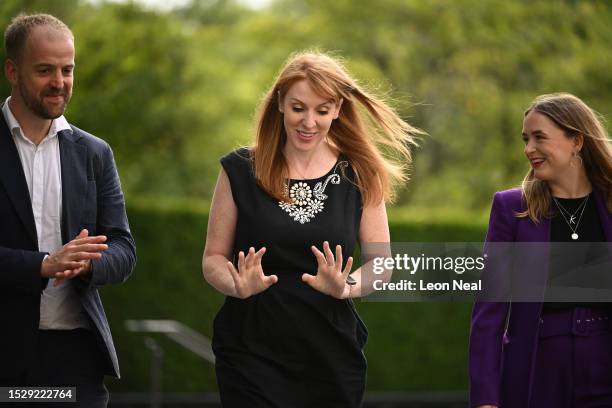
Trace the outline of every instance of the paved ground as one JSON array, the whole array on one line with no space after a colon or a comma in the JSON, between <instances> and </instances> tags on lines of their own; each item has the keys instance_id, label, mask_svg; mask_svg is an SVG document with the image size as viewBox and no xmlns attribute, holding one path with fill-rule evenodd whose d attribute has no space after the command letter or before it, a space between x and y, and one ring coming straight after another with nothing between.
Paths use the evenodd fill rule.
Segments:
<instances>
[{"instance_id":1,"label":"paved ground","mask_svg":"<svg viewBox=\"0 0 612 408\"><path fill-rule=\"evenodd\" d=\"M370 393L366 395L366 400L363 408L467 408L467 392L408 392L390 393ZM113 393L108 408L221 408L217 393L166 393L161 396L161 404L156 407L152 402L151 395L146 393Z\"/></svg>"}]
</instances>

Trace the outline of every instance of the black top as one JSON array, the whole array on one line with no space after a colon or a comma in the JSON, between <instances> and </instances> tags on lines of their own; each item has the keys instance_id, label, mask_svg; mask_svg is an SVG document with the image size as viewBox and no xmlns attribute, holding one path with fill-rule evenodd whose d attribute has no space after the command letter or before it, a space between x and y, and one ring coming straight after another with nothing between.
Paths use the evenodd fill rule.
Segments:
<instances>
[{"instance_id":1,"label":"black top","mask_svg":"<svg viewBox=\"0 0 612 408\"><path fill-rule=\"evenodd\" d=\"M550 242L569 242L586 243L605 242L605 238L593 193L587 196L575 199L555 198L551 203L552 214ZM605 247L601 245L587 245L583 244L570 251L567 245L553 246L551 250L550 271L550 283L555 286L555 279L561 278L573 269L589 265L599 261L606 256ZM594 302L545 302L544 310L553 310L573 308L578 306L599 308L608 306L608 303ZM574 231L578 236L577 240L572 238Z\"/></svg>"},{"instance_id":2,"label":"black top","mask_svg":"<svg viewBox=\"0 0 612 408\"><path fill-rule=\"evenodd\" d=\"M216 355L217 378L224 407L269 406L289 407L308 406L336 406L357 407L361 402L365 385L365 361L362 351L368 333L350 300L339 300L315 290L301 280L302 273L317 274L317 261L310 248L313 244L320 249L326 239L334 249L337 244L343 247L344 262L353 253L358 234L362 211L361 195L354 183L354 172L346 159L341 156L329 172L320 178L308 180L291 180L287 186L292 202L280 202L269 195L256 183L248 150L240 149L222 158L221 163L228 176L238 215L233 251L235 263L239 251L247 252L251 245L257 250L264 246L268 249L262 259L263 273L278 275L278 282L263 292L243 300L228 296L214 321L213 347Z\"/></svg>"}]
</instances>

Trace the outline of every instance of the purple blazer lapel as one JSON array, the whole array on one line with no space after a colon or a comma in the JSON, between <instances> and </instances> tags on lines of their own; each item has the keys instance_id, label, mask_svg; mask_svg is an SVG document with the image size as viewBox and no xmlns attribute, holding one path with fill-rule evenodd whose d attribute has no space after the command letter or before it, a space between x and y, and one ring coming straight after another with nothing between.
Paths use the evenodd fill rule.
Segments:
<instances>
[{"instance_id":1,"label":"purple blazer lapel","mask_svg":"<svg viewBox=\"0 0 612 408\"><path fill-rule=\"evenodd\" d=\"M514 334L514 345L505 347L501 392L503 405L510 407L526 406L531 392L534 359L536 350L540 316L542 308L542 302L513 302L511 306L510 317L508 328L508 332ZM538 223L534 223L527 217L518 220L516 242L546 243L550 241L551 219L544 217ZM535 269L541 273L548 270L548 251L536 257L539 267ZM518 272L523 273L527 271L534 272L534 265L523 265ZM547 245L539 244L537 249L546 249ZM519 263L526 262L527 256L523 259L518 259ZM528 248L522 248L526 250L530 255Z\"/></svg>"},{"instance_id":2,"label":"purple blazer lapel","mask_svg":"<svg viewBox=\"0 0 612 408\"><path fill-rule=\"evenodd\" d=\"M518 220L517 232L516 237L516 242L550 242L551 219L544 217L537 224L533 222L527 217Z\"/></svg>"}]
</instances>

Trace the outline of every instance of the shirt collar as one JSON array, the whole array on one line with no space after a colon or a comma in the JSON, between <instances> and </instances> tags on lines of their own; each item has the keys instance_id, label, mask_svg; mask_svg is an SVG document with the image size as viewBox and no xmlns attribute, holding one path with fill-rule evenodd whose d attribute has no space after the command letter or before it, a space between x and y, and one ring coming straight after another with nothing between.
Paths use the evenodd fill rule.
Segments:
<instances>
[{"instance_id":1,"label":"shirt collar","mask_svg":"<svg viewBox=\"0 0 612 408\"><path fill-rule=\"evenodd\" d=\"M23 134L21 127L19 123L13 114L10 108L9 103L11 97L9 96L2 107L2 112L6 122L11 132L14 136L18 136L29 141ZM53 120L50 127L48 134L45 138L51 138L57 135L61 131L66 130L72 133L73 131L69 124L63 115Z\"/></svg>"}]
</instances>

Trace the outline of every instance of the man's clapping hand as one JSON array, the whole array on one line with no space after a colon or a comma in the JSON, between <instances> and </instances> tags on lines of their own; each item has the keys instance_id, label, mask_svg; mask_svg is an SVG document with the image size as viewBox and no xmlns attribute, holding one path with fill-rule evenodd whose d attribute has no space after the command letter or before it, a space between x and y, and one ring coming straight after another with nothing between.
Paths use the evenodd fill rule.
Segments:
<instances>
[{"instance_id":1,"label":"man's clapping hand","mask_svg":"<svg viewBox=\"0 0 612 408\"><path fill-rule=\"evenodd\" d=\"M91 260L101 258L101 252L109 248L105 243L108 237L102 235L98 236L89 236L88 230L83 229L76 238L66 244L60 249L46 257L42 263L41 268L41 276L47 278L56 278L54 285L58 285L64 280L88 273L91 267Z\"/></svg>"}]
</instances>

